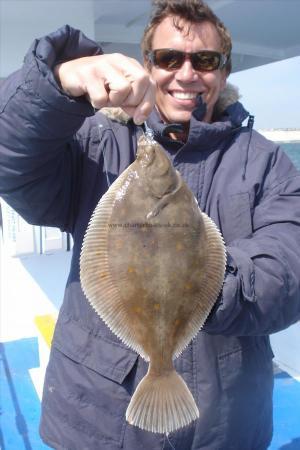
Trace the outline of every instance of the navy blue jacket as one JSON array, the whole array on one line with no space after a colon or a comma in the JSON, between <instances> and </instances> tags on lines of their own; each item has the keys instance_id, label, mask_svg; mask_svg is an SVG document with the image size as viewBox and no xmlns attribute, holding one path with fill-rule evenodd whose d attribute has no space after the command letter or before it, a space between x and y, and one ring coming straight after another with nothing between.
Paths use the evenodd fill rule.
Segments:
<instances>
[{"instance_id":1,"label":"navy blue jacket","mask_svg":"<svg viewBox=\"0 0 300 450\"><path fill-rule=\"evenodd\" d=\"M172 448L164 436L142 431L125 423L125 412L131 396L142 376L146 373L147 365L137 354L127 348L109 330L89 305L81 290L79 279L79 256L83 236L93 209L112 181L135 159L137 136L142 131L131 122L121 123L96 113L84 98L71 98L61 91L54 78L52 68L59 62L83 56L101 54L101 49L79 32L69 27L65 27L47 37L35 41L25 59L23 67L2 83L0 99L0 195L30 223L57 227L72 233L74 241L73 256L63 304L58 319L45 381L41 425L41 435L46 443L56 449L81 450L149 449L154 450ZM262 450L267 448L272 436L272 391L273 387L272 354L268 335L284 328L300 319L300 175L280 148L247 126L241 125L248 115L239 102L234 100L210 125L201 121L203 112L201 104L193 113L188 141L184 144L169 140L166 126L153 111L148 123L196 197L200 206L216 223L224 236L228 255L226 276L222 293L203 329L176 361L176 368L182 375L193 393L200 411L200 419L189 426L168 436L172 445L179 450Z\"/></svg>"}]
</instances>

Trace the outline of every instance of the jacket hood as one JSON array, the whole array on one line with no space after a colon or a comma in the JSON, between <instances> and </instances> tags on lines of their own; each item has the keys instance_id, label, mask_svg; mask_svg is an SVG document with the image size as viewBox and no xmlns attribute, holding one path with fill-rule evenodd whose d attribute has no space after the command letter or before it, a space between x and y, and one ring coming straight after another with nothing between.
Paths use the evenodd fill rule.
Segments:
<instances>
[{"instance_id":1,"label":"jacket hood","mask_svg":"<svg viewBox=\"0 0 300 450\"><path fill-rule=\"evenodd\" d=\"M202 121L206 111L206 106L201 97L198 98L198 103L191 116L189 134L187 141L190 145L195 147L200 150L203 148L208 149L214 147L228 135L241 128L243 121L247 118L249 114L244 108L242 104L238 101L239 97L238 89L229 83L227 83L216 104L214 109L213 120L210 124ZM155 108L150 115L147 124L154 132L154 138L158 141L165 144L170 143L169 132L179 131L183 128L181 124L169 124L164 123L158 112ZM173 141L174 150L183 144L183 142Z\"/></svg>"},{"instance_id":2,"label":"jacket hood","mask_svg":"<svg viewBox=\"0 0 300 450\"><path fill-rule=\"evenodd\" d=\"M240 96L239 92L237 87L229 83L226 83L225 89L221 92L218 100L214 108L213 121L222 115L222 114L227 108L235 103L239 100Z\"/></svg>"}]
</instances>

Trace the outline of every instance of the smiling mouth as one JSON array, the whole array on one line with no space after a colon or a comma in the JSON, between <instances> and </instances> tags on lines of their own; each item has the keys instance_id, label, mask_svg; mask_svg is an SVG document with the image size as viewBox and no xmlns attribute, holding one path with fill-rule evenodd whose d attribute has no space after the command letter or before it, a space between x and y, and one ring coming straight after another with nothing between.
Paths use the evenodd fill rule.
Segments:
<instances>
[{"instance_id":1,"label":"smiling mouth","mask_svg":"<svg viewBox=\"0 0 300 450\"><path fill-rule=\"evenodd\" d=\"M200 92L190 92L172 91L174 92L170 92L170 95L175 98L181 100L196 100L197 96L203 94Z\"/></svg>"}]
</instances>

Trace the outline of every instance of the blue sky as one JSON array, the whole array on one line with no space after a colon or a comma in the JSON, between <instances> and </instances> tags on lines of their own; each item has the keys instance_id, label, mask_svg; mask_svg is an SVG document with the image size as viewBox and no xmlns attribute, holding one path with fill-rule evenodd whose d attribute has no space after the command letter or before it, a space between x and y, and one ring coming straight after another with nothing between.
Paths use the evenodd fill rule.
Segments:
<instances>
[{"instance_id":1,"label":"blue sky","mask_svg":"<svg viewBox=\"0 0 300 450\"><path fill-rule=\"evenodd\" d=\"M276 128L296 128L300 129L300 56L282 61L235 73L230 76L228 81L239 87L241 97L241 101L246 109L255 116L255 129Z\"/></svg>"}]
</instances>

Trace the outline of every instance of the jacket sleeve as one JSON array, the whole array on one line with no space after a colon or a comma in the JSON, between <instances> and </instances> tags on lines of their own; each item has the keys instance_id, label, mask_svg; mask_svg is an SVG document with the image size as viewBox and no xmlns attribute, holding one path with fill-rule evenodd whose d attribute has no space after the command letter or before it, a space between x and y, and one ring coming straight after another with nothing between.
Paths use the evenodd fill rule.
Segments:
<instances>
[{"instance_id":1,"label":"jacket sleeve","mask_svg":"<svg viewBox=\"0 0 300 450\"><path fill-rule=\"evenodd\" d=\"M253 232L251 237L231 241L227 248L227 269L222 292L203 328L208 333L240 336L245 335L259 335L270 334L286 328L300 319L300 175L283 151L279 150L276 154L275 162L268 174L268 184L263 193L257 196L257 204L253 206L252 221Z\"/></svg>"},{"instance_id":2,"label":"jacket sleeve","mask_svg":"<svg viewBox=\"0 0 300 450\"><path fill-rule=\"evenodd\" d=\"M60 89L53 74L53 67L61 62L85 56L102 54L100 47L77 30L66 25L55 32L34 42L24 60L23 68L1 83L0 102L0 195L20 214L31 224L55 226L65 230L72 228L72 208L76 200L75 181L77 185L80 175L80 147L75 137L85 118L94 114L94 110L84 98L71 98Z\"/></svg>"}]
</instances>

